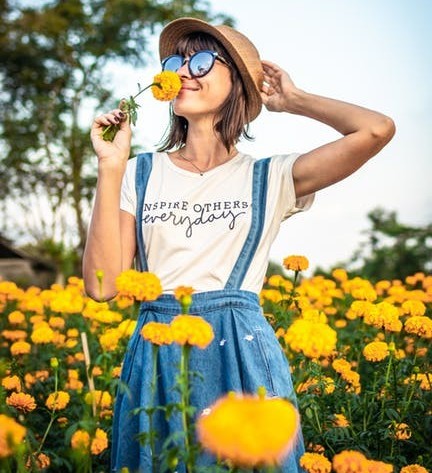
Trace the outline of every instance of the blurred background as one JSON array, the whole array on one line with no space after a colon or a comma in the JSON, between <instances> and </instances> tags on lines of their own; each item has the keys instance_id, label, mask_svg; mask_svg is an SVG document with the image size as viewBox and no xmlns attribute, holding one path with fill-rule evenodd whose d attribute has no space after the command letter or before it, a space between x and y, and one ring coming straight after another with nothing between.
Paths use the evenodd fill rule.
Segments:
<instances>
[{"instance_id":1,"label":"blurred background","mask_svg":"<svg viewBox=\"0 0 432 473\"><path fill-rule=\"evenodd\" d=\"M285 255L304 254L310 261L309 273L327 272L339 265L372 279L397 278L432 269L431 151L432 147L431 29L432 5L428 0L368 0L344 2L337 0L268 0L263 3L221 0L215 1L57 0L47 1L1 0L0 5L0 176L0 275L27 284L48 284L80 272L80 263L95 185L96 163L88 135L93 116L111 108L123 97L137 93L138 83L145 87L159 70L157 38L164 23L181 16L196 16L218 24L224 22L235 26L254 42L263 58L276 62L289 72L296 85L306 91L351 102L386 113L396 121L397 133L391 143L365 166L344 181L318 193L311 209L286 221L272 249L270 271L278 271ZM338 137L332 129L306 118L264 111L251 125L254 142L240 142L239 149L258 158L280 153L305 152ZM167 126L168 104L155 101L150 92L141 95L138 119L133 138L134 152L155 150Z\"/></svg>"}]
</instances>

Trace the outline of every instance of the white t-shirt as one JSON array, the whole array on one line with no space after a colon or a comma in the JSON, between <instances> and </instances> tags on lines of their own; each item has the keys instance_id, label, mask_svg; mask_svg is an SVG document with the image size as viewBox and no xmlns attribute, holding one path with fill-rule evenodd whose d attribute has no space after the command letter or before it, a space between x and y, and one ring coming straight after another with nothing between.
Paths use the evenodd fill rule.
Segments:
<instances>
[{"instance_id":1,"label":"white t-shirt","mask_svg":"<svg viewBox=\"0 0 432 473\"><path fill-rule=\"evenodd\" d=\"M249 232L251 218L252 182L253 167L255 159L248 155L240 153L229 161L201 175L180 168L173 163L166 153L154 153L153 164L147 187L143 212L143 233L149 270L160 278L164 293L172 293L177 286L191 286L197 292L223 289ZM292 175L292 166L299 154L272 156L269 167L266 212L262 235L251 264L248 269L240 289L260 293L268 263L269 252L282 221L294 214L309 208L313 200L313 195L296 199ZM135 216L137 203L135 187L136 158L131 158L128 163L122 185L121 200L121 209Z\"/></svg>"}]
</instances>

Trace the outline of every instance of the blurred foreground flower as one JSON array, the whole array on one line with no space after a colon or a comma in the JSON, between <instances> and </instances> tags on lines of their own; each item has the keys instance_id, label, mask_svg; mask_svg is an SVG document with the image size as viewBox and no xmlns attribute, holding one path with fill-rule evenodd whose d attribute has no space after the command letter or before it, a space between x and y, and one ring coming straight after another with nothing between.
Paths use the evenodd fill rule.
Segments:
<instances>
[{"instance_id":1,"label":"blurred foreground flower","mask_svg":"<svg viewBox=\"0 0 432 473\"><path fill-rule=\"evenodd\" d=\"M168 71L164 71L156 75L155 75L151 84L141 89L140 85L138 83L139 90L137 94L128 98L130 99L122 99L120 103L120 108L125 114L130 123L134 125L136 124L137 116L137 110L139 106L135 99L143 92L148 89L151 88L153 95L157 100L166 101L174 100L181 88L181 81L180 77L176 72ZM103 128L102 137L105 141L113 141L120 127L121 126L112 124Z\"/></svg>"},{"instance_id":2,"label":"blurred foreground flower","mask_svg":"<svg viewBox=\"0 0 432 473\"><path fill-rule=\"evenodd\" d=\"M15 420L0 413L0 459L4 458L12 454L16 446L18 446L23 440L26 433L26 429L22 425L18 424Z\"/></svg>"},{"instance_id":3,"label":"blurred foreground flower","mask_svg":"<svg viewBox=\"0 0 432 473\"><path fill-rule=\"evenodd\" d=\"M266 398L262 395L258 396L230 393L210 407L208 414L204 414L197 420L197 431L199 440L204 447L219 458L227 460L240 467L273 466L280 464L294 446L295 439L299 425L299 416L296 409L290 402L281 398Z\"/></svg>"}]
</instances>

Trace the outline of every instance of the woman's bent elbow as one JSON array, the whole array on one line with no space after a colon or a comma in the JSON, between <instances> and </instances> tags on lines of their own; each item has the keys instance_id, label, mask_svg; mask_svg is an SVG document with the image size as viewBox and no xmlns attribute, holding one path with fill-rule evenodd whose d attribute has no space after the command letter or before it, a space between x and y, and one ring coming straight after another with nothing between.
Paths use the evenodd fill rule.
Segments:
<instances>
[{"instance_id":1,"label":"woman's bent elbow","mask_svg":"<svg viewBox=\"0 0 432 473\"><path fill-rule=\"evenodd\" d=\"M393 137L396 131L396 127L394 122L389 116L382 115L381 119L371 128L371 133L374 139L379 143L381 147L384 147Z\"/></svg>"}]
</instances>

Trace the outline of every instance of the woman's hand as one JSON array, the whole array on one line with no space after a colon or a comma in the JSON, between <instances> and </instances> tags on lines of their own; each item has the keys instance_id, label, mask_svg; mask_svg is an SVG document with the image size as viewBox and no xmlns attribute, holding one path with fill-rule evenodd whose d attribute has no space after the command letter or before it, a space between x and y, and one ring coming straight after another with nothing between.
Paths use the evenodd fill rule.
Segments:
<instances>
[{"instance_id":1,"label":"woman's hand","mask_svg":"<svg viewBox=\"0 0 432 473\"><path fill-rule=\"evenodd\" d=\"M280 112L293 112L292 104L299 92L290 77L288 73L272 62L266 61L262 61L264 76L264 84L262 88L261 95L264 105L269 111Z\"/></svg>"},{"instance_id":2,"label":"woman's hand","mask_svg":"<svg viewBox=\"0 0 432 473\"><path fill-rule=\"evenodd\" d=\"M118 108L95 118L91 128L91 138L94 149L100 164L104 163L119 164L124 165L128 159L130 154L131 136L131 129L127 115ZM110 125L118 125L119 129L113 141L105 141L102 136L104 128Z\"/></svg>"}]
</instances>

